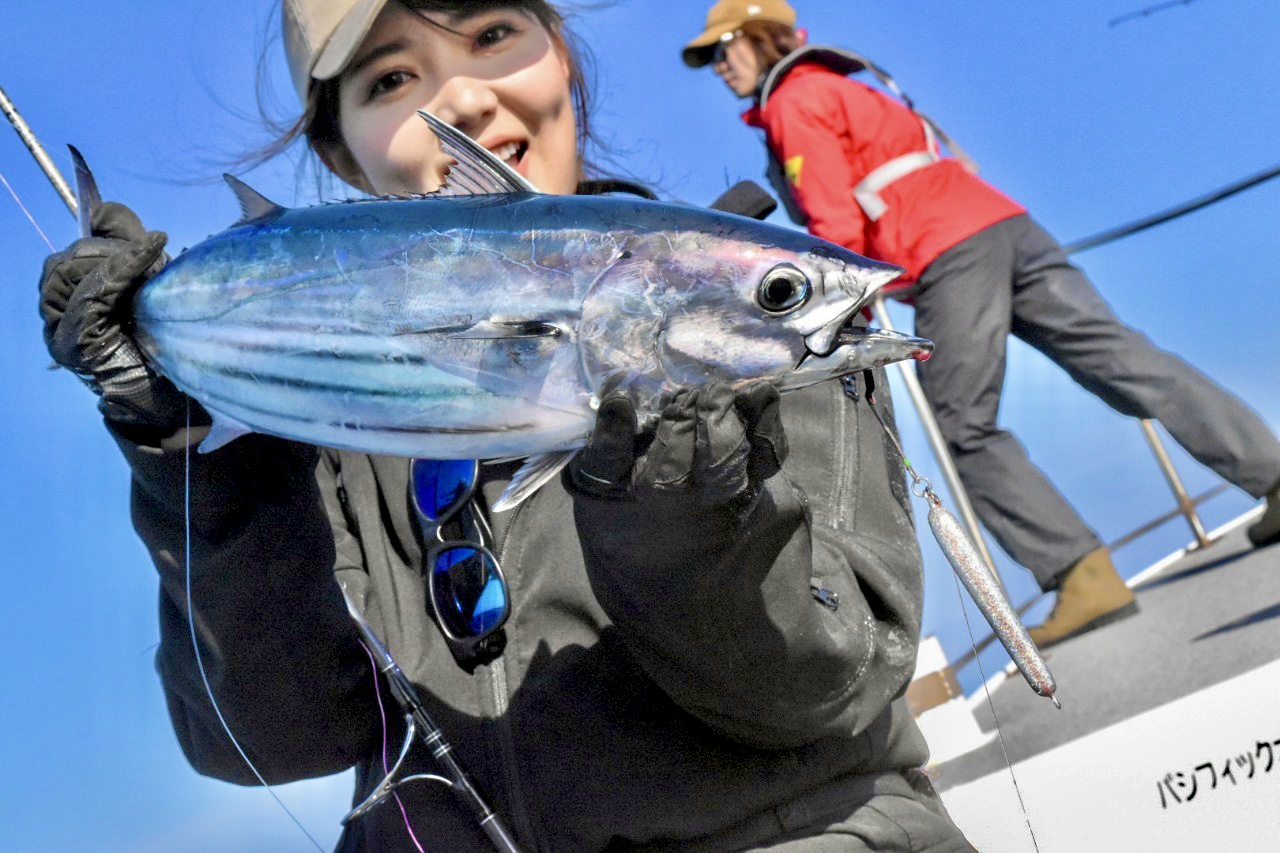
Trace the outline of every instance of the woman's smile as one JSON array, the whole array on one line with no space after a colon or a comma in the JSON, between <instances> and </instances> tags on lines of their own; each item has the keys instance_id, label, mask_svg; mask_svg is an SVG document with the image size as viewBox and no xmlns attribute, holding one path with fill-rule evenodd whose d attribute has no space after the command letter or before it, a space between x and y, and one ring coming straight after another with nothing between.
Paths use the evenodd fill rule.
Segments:
<instances>
[{"instance_id":1,"label":"woman's smile","mask_svg":"<svg viewBox=\"0 0 1280 853\"><path fill-rule=\"evenodd\" d=\"M579 178L577 135L568 64L559 44L536 20L517 10L501 9L474 14L413 11L395 2L385 6L339 83L339 119L342 137L357 173L354 182L376 194L388 195L426 192L437 189L449 164L431 130L415 113L423 108L458 128L546 193L573 193Z\"/></svg>"}]
</instances>

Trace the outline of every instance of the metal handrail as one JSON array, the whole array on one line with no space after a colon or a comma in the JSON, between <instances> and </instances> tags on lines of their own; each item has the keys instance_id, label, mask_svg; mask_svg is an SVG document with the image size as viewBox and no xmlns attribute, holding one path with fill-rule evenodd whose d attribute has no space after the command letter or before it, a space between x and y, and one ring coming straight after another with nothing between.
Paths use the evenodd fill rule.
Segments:
<instances>
[{"instance_id":1,"label":"metal handrail","mask_svg":"<svg viewBox=\"0 0 1280 853\"><path fill-rule=\"evenodd\" d=\"M1195 503L1189 498L1180 478L1151 420L1141 419L1140 424L1161 469L1178 503L1178 512L1185 516L1195 538L1197 548L1203 548L1212 545L1195 510Z\"/></svg>"}]
</instances>

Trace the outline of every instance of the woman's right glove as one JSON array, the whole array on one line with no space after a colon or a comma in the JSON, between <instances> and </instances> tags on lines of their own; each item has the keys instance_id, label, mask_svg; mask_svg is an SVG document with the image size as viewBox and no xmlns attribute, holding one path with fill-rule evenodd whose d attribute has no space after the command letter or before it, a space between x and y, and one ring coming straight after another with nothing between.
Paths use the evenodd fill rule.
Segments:
<instances>
[{"instance_id":1,"label":"woman's right glove","mask_svg":"<svg viewBox=\"0 0 1280 853\"><path fill-rule=\"evenodd\" d=\"M756 382L735 391L726 384L713 383L705 387L680 389L665 407L652 435L636 436L637 415L631 400L623 393L606 394L598 410L596 426L588 444L569 466L569 478L573 493L604 499L631 499L646 505L651 516L663 515L661 506L687 520L689 505L708 510L731 507L739 511L751 508L762 482L778 472L787 455L787 444L779 412L780 394L769 382Z\"/></svg>"},{"instance_id":2,"label":"woman's right glove","mask_svg":"<svg viewBox=\"0 0 1280 853\"><path fill-rule=\"evenodd\" d=\"M76 374L100 397L99 410L108 421L120 426L153 428L171 431L184 422L187 397L150 367L130 335L132 298L135 290L159 272L168 261L163 249L167 238L165 233L145 230L136 214L123 205L108 202L96 211L91 222L92 236L75 241L69 248L46 258L40 282L40 313L44 323L44 341L54 361Z\"/></svg>"}]
</instances>

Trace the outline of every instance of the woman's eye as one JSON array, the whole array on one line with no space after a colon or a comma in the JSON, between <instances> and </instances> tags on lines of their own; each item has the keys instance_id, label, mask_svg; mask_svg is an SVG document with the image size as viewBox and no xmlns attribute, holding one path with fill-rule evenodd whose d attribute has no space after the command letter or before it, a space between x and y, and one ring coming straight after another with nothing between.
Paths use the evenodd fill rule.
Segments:
<instances>
[{"instance_id":1,"label":"woman's eye","mask_svg":"<svg viewBox=\"0 0 1280 853\"><path fill-rule=\"evenodd\" d=\"M405 83L409 78L408 73L403 71L391 71L377 77L370 86L369 98L373 99L392 91Z\"/></svg>"},{"instance_id":2,"label":"woman's eye","mask_svg":"<svg viewBox=\"0 0 1280 853\"><path fill-rule=\"evenodd\" d=\"M501 22L483 28L475 38L475 46L481 49L490 48L495 46L517 32L516 28L509 23Z\"/></svg>"}]
</instances>

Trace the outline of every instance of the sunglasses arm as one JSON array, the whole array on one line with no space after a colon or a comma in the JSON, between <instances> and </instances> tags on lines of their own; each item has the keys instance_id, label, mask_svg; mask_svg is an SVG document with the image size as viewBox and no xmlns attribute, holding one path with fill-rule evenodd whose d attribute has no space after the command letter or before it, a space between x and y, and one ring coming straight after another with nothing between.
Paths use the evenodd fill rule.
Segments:
<instances>
[{"instance_id":1,"label":"sunglasses arm","mask_svg":"<svg viewBox=\"0 0 1280 853\"><path fill-rule=\"evenodd\" d=\"M426 710L412 685L381 641L343 590L348 610L366 645L377 662L378 669L386 678L394 695L406 713L408 728L407 736L396 765L374 792L343 821L353 819L387 798L398 784L419 779L437 780L445 783L474 813L482 829L495 848L502 853L520 853L520 849L498 815L490 808L453 754L451 745ZM421 738L444 773L444 778L428 774L407 778L398 783L390 781L403 761L415 734Z\"/></svg>"}]
</instances>

